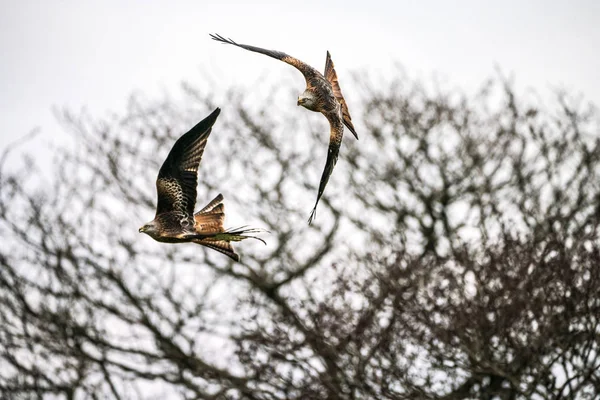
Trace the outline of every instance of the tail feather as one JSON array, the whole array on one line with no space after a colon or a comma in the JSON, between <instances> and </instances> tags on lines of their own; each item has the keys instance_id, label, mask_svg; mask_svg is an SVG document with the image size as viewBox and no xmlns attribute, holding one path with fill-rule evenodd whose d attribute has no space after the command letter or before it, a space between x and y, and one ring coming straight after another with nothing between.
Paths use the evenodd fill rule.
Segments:
<instances>
[{"instance_id":1,"label":"tail feather","mask_svg":"<svg viewBox=\"0 0 600 400\"><path fill-rule=\"evenodd\" d=\"M197 233L204 235L211 234L216 234L224 231L223 225L225 217L225 214L222 212L215 212L211 211L206 214L195 215L194 217L196 225L195 228Z\"/></svg>"},{"instance_id":2,"label":"tail feather","mask_svg":"<svg viewBox=\"0 0 600 400\"><path fill-rule=\"evenodd\" d=\"M326 78L331 84L333 91L334 95L340 104L341 105L342 117L344 125L348 128L358 141L358 136L353 125L352 121L347 104L342 93L336 71L332 60L329 51L327 51L326 63L325 70L324 74Z\"/></svg>"},{"instance_id":3,"label":"tail feather","mask_svg":"<svg viewBox=\"0 0 600 400\"><path fill-rule=\"evenodd\" d=\"M215 206L215 207L208 211L203 212L202 215L207 215L220 214L220 213L224 214L224 204L219 204Z\"/></svg>"},{"instance_id":4,"label":"tail feather","mask_svg":"<svg viewBox=\"0 0 600 400\"><path fill-rule=\"evenodd\" d=\"M220 194L206 206L194 215L196 226L196 232L203 234L214 234L224 232L224 228L223 226L225 217L223 200L223 196Z\"/></svg>"},{"instance_id":5,"label":"tail feather","mask_svg":"<svg viewBox=\"0 0 600 400\"><path fill-rule=\"evenodd\" d=\"M241 241L248 238L255 239L261 242L266 245L266 242L262 239L258 237L249 234L265 233L269 231L263 229L257 228L248 228L245 226L233 229L229 229L222 233L215 235L215 237L222 240L231 241Z\"/></svg>"},{"instance_id":6,"label":"tail feather","mask_svg":"<svg viewBox=\"0 0 600 400\"><path fill-rule=\"evenodd\" d=\"M358 136L357 132L356 132L354 127L351 121L352 120L346 119L346 115L343 115L344 120L343 121L346 127L349 129L356 139L357 140L359 139ZM349 117L349 114L348 115Z\"/></svg>"},{"instance_id":7,"label":"tail feather","mask_svg":"<svg viewBox=\"0 0 600 400\"><path fill-rule=\"evenodd\" d=\"M217 196L202 209L195 214L196 215L210 212L212 210L218 206L221 205L224 199L222 194L218 194Z\"/></svg>"},{"instance_id":8,"label":"tail feather","mask_svg":"<svg viewBox=\"0 0 600 400\"><path fill-rule=\"evenodd\" d=\"M240 257L235 252L230 242L236 242L251 238L258 240L266 244L265 241L250 234L260 233L265 231L261 229L242 227L225 230L223 225L225 217L223 200L223 196L220 194L207 205L194 215L197 235L192 237L192 242L199 244L220 252L231 258L235 261L239 261Z\"/></svg>"}]
</instances>

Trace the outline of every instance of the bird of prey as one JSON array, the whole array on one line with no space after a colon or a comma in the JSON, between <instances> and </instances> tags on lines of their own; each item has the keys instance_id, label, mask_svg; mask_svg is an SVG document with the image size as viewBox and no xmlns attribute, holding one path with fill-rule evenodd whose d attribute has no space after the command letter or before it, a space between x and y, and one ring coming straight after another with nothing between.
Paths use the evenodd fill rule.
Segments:
<instances>
[{"instance_id":1,"label":"bird of prey","mask_svg":"<svg viewBox=\"0 0 600 400\"><path fill-rule=\"evenodd\" d=\"M264 241L248 234L262 231L257 229L246 229L242 228L225 230L223 224L225 218L223 200L221 193L201 210L194 214L194 209L196 201L197 171L212 127L221 111L217 107L212 113L177 140L160 169L156 183L158 198L156 215L154 219L140 228L139 232L145 233L157 241L170 243L191 242L205 246L225 254L234 260L239 262L239 256L235 252L230 242L253 238Z\"/></svg>"},{"instance_id":2,"label":"bird of prey","mask_svg":"<svg viewBox=\"0 0 600 400\"><path fill-rule=\"evenodd\" d=\"M329 51L327 54L324 75L307 64L283 52L265 49L249 45L239 44L228 38L227 39L217 34L209 34L213 39L220 42L237 46L247 50L263 54L282 61L295 67L303 74L306 81L306 89L298 98L297 105L302 106L311 111L322 113L330 123L330 139L326 163L321 178L316 202L309 219L309 225L316 215L316 208L335 165L337 160L342 140L345 125L352 133L358 139L346 102L342 94L336 72Z\"/></svg>"}]
</instances>

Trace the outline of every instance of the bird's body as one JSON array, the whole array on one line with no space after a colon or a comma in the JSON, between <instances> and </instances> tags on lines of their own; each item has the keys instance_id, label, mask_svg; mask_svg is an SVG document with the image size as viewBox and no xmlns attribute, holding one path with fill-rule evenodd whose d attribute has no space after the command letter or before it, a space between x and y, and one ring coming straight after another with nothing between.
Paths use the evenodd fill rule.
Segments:
<instances>
[{"instance_id":1,"label":"bird's body","mask_svg":"<svg viewBox=\"0 0 600 400\"><path fill-rule=\"evenodd\" d=\"M196 198L197 172L207 140L220 111L218 107L214 112L177 140L160 170L156 182L158 198L156 215L154 220L144 225L140 230L160 242L170 243L193 242L213 249L225 254L236 261L240 259L229 242L255 238L246 234L259 232L255 229L245 229L225 230L223 226L225 214L224 213L223 196L220 194L205 207L194 214Z\"/></svg>"},{"instance_id":2,"label":"bird's body","mask_svg":"<svg viewBox=\"0 0 600 400\"><path fill-rule=\"evenodd\" d=\"M330 123L330 140L326 164L321 179L317 199L309 219L310 224L316 214L316 208L335 165L338 157L343 135L344 125L359 139L351 120L347 105L341 91L334 65L328 51L324 75L307 64L282 52L237 43L230 39L226 39L218 35L210 35L214 40L233 45L255 52L263 54L282 61L293 66L302 73L306 81L306 89L298 98L297 104L311 111L322 113Z\"/></svg>"},{"instance_id":3,"label":"bird's body","mask_svg":"<svg viewBox=\"0 0 600 400\"><path fill-rule=\"evenodd\" d=\"M156 227L156 231L144 232L149 234L154 239L161 242L173 243L189 241L186 237L196 233L195 228L192 224L188 222L189 220L186 215L176 212L169 212L156 216L152 224ZM182 221L185 221L185 225L189 226L193 229L186 230L182 229Z\"/></svg>"}]
</instances>

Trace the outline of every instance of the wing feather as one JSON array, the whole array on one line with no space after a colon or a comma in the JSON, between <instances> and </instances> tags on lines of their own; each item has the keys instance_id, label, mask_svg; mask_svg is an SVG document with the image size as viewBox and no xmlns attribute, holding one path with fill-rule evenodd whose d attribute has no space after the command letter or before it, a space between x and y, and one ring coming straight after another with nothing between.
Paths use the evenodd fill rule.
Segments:
<instances>
[{"instance_id":1,"label":"wing feather","mask_svg":"<svg viewBox=\"0 0 600 400\"><path fill-rule=\"evenodd\" d=\"M157 215L173 211L178 211L187 215L192 216L196 200L197 172L207 140L221 109L217 108L207 117L178 139L169 153L159 172L156 184L158 196Z\"/></svg>"},{"instance_id":2,"label":"wing feather","mask_svg":"<svg viewBox=\"0 0 600 400\"><path fill-rule=\"evenodd\" d=\"M338 158L339 152L341 145L344 126L338 112L331 112L333 113L323 114L328 118L330 125L330 140L328 150L326 163L320 181L317 199L309 218L309 223L310 225L316 216L316 208L327 184Z\"/></svg>"},{"instance_id":3,"label":"wing feather","mask_svg":"<svg viewBox=\"0 0 600 400\"><path fill-rule=\"evenodd\" d=\"M310 86L313 79L322 74L314 68L298 59L287 54L286 53L274 50L269 50L249 45L239 44L229 38L225 38L217 34L210 34L211 38L222 43L230 44L250 51L260 53L282 61L293 66L301 72L304 76L308 86Z\"/></svg>"},{"instance_id":4,"label":"wing feather","mask_svg":"<svg viewBox=\"0 0 600 400\"><path fill-rule=\"evenodd\" d=\"M334 64L331 58L329 51L327 51L326 63L325 70L325 76L327 80L331 83L333 90L334 95L338 101L341 105L343 122L353 134L358 140L358 136L353 125L351 117L348 108L347 104L342 94L341 90L335 69Z\"/></svg>"},{"instance_id":5,"label":"wing feather","mask_svg":"<svg viewBox=\"0 0 600 400\"><path fill-rule=\"evenodd\" d=\"M232 246L228 241L222 240L216 240L208 238L204 239L194 239L193 242L207 247L226 255L235 261L238 262L240 259L239 255L235 252Z\"/></svg>"}]
</instances>

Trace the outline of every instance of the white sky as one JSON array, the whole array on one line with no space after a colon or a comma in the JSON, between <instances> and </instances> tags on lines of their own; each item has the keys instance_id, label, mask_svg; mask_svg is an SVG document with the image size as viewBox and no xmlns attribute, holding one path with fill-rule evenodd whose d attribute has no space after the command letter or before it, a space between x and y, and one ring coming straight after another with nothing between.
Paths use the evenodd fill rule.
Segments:
<instances>
[{"instance_id":1,"label":"white sky","mask_svg":"<svg viewBox=\"0 0 600 400\"><path fill-rule=\"evenodd\" d=\"M392 61L400 61L411 75L425 77L438 73L453 85L472 90L494 73L495 64L507 73L514 72L520 88L532 87L548 95L548 89L559 87L569 89L600 105L600 1L594 1L356 1L320 1L304 0L291 2L225 1L105 1L18 1L0 0L0 148L39 125L47 139L58 133L51 110L51 106L67 106L76 110L85 106L96 116L110 110L120 112L132 91L137 90L152 96L167 91L176 94L180 80L201 82L200 70L219 71L225 89L231 84L252 80L267 70L275 79L290 67L271 59L211 41L207 33L216 32L242 43L284 51L322 70L327 50L331 51L341 81L359 68L374 70L390 68ZM303 80L298 76L298 93L303 90Z\"/></svg>"}]
</instances>

